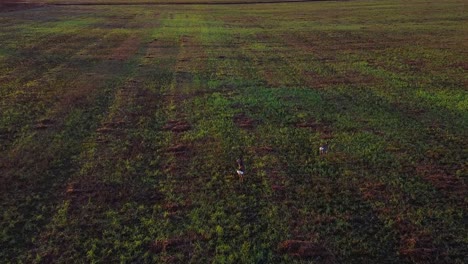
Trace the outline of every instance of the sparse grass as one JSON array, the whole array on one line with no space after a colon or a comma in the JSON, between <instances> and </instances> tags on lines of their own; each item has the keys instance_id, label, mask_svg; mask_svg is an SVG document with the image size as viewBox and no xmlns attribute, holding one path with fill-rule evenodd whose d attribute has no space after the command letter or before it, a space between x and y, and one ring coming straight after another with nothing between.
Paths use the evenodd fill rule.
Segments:
<instances>
[{"instance_id":1,"label":"sparse grass","mask_svg":"<svg viewBox=\"0 0 468 264\"><path fill-rule=\"evenodd\" d=\"M466 215L467 131L466 24L463 1L398 1L388 0L255 5L99 6L46 6L0 13L0 231L0 260L7 263L131 262L162 263L467 263ZM247 170L242 184L235 173L235 160L243 154ZM328 142L331 152L320 157L318 147ZM296 242L304 249L283 248Z\"/></svg>"}]
</instances>

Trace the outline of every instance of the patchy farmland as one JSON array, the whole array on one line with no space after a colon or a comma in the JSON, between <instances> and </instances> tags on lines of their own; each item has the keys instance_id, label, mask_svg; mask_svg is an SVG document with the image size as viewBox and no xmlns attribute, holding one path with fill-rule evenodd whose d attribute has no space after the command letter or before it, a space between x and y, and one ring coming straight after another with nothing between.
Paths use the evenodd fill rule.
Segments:
<instances>
[{"instance_id":1,"label":"patchy farmland","mask_svg":"<svg viewBox=\"0 0 468 264\"><path fill-rule=\"evenodd\" d=\"M396 0L239 5L105 5L99 6L19 5L0 8L0 260L7 263L131 262L164 263L467 263L467 132L468 125L466 16L463 1L401 1ZM247 172L241 184L236 173L236 159L242 154ZM328 143L329 153L319 156L319 146Z\"/></svg>"}]
</instances>

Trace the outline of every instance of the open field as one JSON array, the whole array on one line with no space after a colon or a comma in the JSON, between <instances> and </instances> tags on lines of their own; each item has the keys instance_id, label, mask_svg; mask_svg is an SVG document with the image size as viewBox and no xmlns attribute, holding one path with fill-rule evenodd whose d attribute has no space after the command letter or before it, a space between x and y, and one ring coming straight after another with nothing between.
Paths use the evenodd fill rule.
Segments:
<instances>
[{"instance_id":1,"label":"open field","mask_svg":"<svg viewBox=\"0 0 468 264\"><path fill-rule=\"evenodd\" d=\"M238 5L194 5L66 6L50 5L2 9L0 13L0 263L103 263L468 263L468 201L466 176L468 172L468 53L466 4L462 1L386 0ZM245 158L246 176L242 184L235 173L235 161L241 154ZM330 152L319 156L319 145L329 142Z\"/></svg>"}]
</instances>

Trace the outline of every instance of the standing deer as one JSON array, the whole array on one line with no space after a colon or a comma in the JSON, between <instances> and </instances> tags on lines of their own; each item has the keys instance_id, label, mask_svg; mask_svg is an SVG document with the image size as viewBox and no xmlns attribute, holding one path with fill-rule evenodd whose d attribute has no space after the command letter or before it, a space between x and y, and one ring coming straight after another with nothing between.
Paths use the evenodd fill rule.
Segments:
<instances>
[{"instance_id":1,"label":"standing deer","mask_svg":"<svg viewBox=\"0 0 468 264\"><path fill-rule=\"evenodd\" d=\"M236 171L238 175L241 182L243 182L245 171L245 167L243 162L243 158L241 157L240 157L236 160L237 164L237 169Z\"/></svg>"},{"instance_id":2,"label":"standing deer","mask_svg":"<svg viewBox=\"0 0 468 264\"><path fill-rule=\"evenodd\" d=\"M328 144L324 144L320 146L319 149L319 153L320 155L324 155L327 154L329 146L328 148Z\"/></svg>"}]
</instances>

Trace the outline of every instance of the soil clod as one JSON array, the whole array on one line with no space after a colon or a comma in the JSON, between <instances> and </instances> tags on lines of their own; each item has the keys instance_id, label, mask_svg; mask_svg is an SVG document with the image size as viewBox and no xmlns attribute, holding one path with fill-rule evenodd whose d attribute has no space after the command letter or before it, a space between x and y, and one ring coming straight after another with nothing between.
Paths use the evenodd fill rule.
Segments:
<instances>
[{"instance_id":1,"label":"soil clod","mask_svg":"<svg viewBox=\"0 0 468 264\"><path fill-rule=\"evenodd\" d=\"M183 153L188 151L189 150L188 146L182 144L179 144L172 146L167 149L168 152L175 153Z\"/></svg>"},{"instance_id":2,"label":"soil clod","mask_svg":"<svg viewBox=\"0 0 468 264\"><path fill-rule=\"evenodd\" d=\"M248 117L245 113L241 113L234 116L234 123L239 127L245 129L253 129L257 125L257 121L253 119Z\"/></svg>"},{"instance_id":3,"label":"soil clod","mask_svg":"<svg viewBox=\"0 0 468 264\"><path fill-rule=\"evenodd\" d=\"M54 124L54 121L50 119L41 119L43 120L39 120L34 126L35 129L39 130L43 130L48 128Z\"/></svg>"},{"instance_id":4,"label":"soil clod","mask_svg":"<svg viewBox=\"0 0 468 264\"><path fill-rule=\"evenodd\" d=\"M316 242L297 240L285 240L278 245L278 251L281 253L290 255L295 257L306 258L315 258L330 259L331 255L329 251L324 247Z\"/></svg>"},{"instance_id":5,"label":"soil clod","mask_svg":"<svg viewBox=\"0 0 468 264\"><path fill-rule=\"evenodd\" d=\"M168 130L176 133L185 132L191 129L191 125L185 121L170 120L163 128L164 130Z\"/></svg>"}]
</instances>

